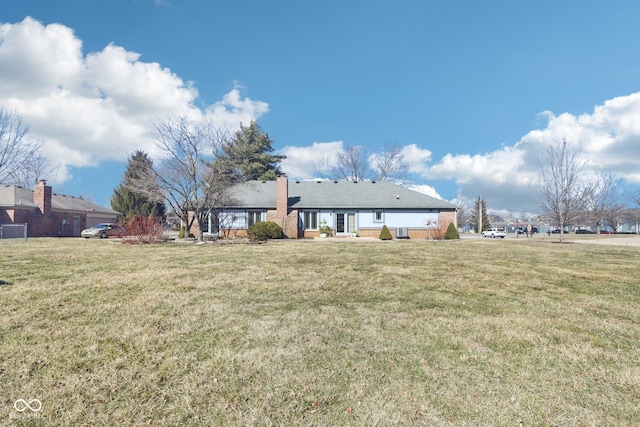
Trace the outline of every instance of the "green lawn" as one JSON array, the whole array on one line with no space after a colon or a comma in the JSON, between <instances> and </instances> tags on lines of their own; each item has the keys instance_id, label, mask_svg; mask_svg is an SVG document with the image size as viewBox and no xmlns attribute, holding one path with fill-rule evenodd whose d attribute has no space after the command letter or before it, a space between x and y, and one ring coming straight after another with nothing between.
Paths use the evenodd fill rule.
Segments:
<instances>
[{"instance_id":1,"label":"green lawn","mask_svg":"<svg viewBox=\"0 0 640 427\"><path fill-rule=\"evenodd\" d=\"M122 245L112 240L32 239L26 242L0 242L0 425L338 425L458 425L559 426L634 425L640 418L640 248L552 243L529 239L500 240L359 242L352 239L332 242L282 241L248 245L174 244L151 246ZM41 411L18 411L13 407L17 399L41 401Z\"/></svg>"}]
</instances>

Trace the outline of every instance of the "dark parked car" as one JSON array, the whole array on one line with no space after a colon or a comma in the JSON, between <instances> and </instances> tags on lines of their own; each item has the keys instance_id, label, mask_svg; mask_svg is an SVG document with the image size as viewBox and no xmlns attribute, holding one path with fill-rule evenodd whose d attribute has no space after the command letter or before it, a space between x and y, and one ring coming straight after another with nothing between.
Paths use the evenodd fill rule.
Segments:
<instances>
[{"instance_id":1,"label":"dark parked car","mask_svg":"<svg viewBox=\"0 0 640 427\"><path fill-rule=\"evenodd\" d=\"M95 225L88 229L82 230L81 235L82 237L87 238L93 237L106 238L110 236L117 236L119 237L123 235L124 231L121 227L116 224L110 223L100 223Z\"/></svg>"},{"instance_id":2,"label":"dark parked car","mask_svg":"<svg viewBox=\"0 0 640 427\"><path fill-rule=\"evenodd\" d=\"M527 227L519 227L517 232L519 233L517 234L526 234L527 232ZM531 233L533 234L537 234L538 232L538 228L536 227L532 227L531 229Z\"/></svg>"},{"instance_id":3,"label":"dark parked car","mask_svg":"<svg viewBox=\"0 0 640 427\"><path fill-rule=\"evenodd\" d=\"M579 229L574 232L577 234L595 234L595 232L590 230L583 229Z\"/></svg>"}]
</instances>

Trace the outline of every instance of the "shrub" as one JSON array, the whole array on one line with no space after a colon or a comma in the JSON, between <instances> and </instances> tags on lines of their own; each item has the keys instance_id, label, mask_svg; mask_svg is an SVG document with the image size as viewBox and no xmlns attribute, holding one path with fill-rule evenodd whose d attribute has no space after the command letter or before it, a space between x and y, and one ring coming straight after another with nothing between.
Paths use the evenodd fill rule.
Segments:
<instances>
[{"instance_id":1,"label":"shrub","mask_svg":"<svg viewBox=\"0 0 640 427\"><path fill-rule=\"evenodd\" d=\"M429 239L432 240L441 240L444 238L444 234L442 230L443 229L437 228L439 229L433 229L429 231Z\"/></svg>"},{"instance_id":2,"label":"shrub","mask_svg":"<svg viewBox=\"0 0 640 427\"><path fill-rule=\"evenodd\" d=\"M283 230L279 225L274 222L268 221L261 221L255 223L248 228L247 233L250 238L261 241L265 241L268 239L277 239L282 238L283 234Z\"/></svg>"},{"instance_id":3,"label":"shrub","mask_svg":"<svg viewBox=\"0 0 640 427\"><path fill-rule=\"evenodd\" d=\"M330 235L331 233L331 229L327 224L327 223L326 219L323 219L320 226L318 228L319 233L322 234Z\"/></svg>"},{"instance_id":4,"label":"shrub","mask_svg":"<svg viewBox=\"0 0 640 427\"><path fill-rule=\"evenodd\" d=\"M178 236L180 239L184 239L185 237L185 227L184 225L180 227Z\"/></svg>"},{"instance_id":5,"label":"shrub","mask_svg":"<svg viewBox=\"0 0 640 427\"><path fill-rule=\"evenodd\" d=\"M382 240L392 240L392 236L389 230L386 225L383 225L383 227L379 236L379 239Z\"/></svg>"},{"instance_id":6,"label":"shrub","mask_svg":"<svg viewBox=\"0 0 640 427\"><path fill-rule=\"evenodd\" d=\"M450 223L446 230L444 235L444 239L448 240L453 239L460 239L460 236L456 228L453 223Z\"/></svg>"},{"instance_id":7,"label":"shrub","mask_svg":"<svg viewBox=\"0 0 640 427\"><path fill-rule=\"evenodd\" d=\"M126 234L123 238L124 243L138 244L144 244L159 243L163 241L163 225L161 220L152 215L148 216L142 215L135 215L128 219L125 225Z\"/></svg>"}]
</instances>

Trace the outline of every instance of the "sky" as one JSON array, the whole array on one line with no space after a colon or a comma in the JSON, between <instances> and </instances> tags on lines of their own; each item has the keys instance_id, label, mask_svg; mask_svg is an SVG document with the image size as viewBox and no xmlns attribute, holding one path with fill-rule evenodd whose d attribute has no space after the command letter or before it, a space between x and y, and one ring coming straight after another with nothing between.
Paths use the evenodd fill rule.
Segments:
<instances>
[{"instance_id":1,"label":"sky","mask_svg":"<svg viewBox=\"0 0 640 427\"><path fill-rule=\"evenodd\" d=\"M539 176L537 158L562 138L580 146L588 164L588 174L612 173L621 180L621 188L636 188L640 181L640 3L634 0L517 2L510 0L479 2L475 0L336 0L310 1L288 0L23 0L4 3L0 15L0 105L19 114L58 173L47 180L57 193L82 196L106 207L122 179L128 156L139 149L153 154L150 132L155 122L185 114L236 128L255 119L273 141L276 152L287 156L280 166L290 179L313 179L313 163L348 146L360 146L371 155L386 145L399 147L409 168L413 189L468 206L480 195L485 198L489 212L519 217L539 211L532 191Z\"/></svg>"}]
</instances>

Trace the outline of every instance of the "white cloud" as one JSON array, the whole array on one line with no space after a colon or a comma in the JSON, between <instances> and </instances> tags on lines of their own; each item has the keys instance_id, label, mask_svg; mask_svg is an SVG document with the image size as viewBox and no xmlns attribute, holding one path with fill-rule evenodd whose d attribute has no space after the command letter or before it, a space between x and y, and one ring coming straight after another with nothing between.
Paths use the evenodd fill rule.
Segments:
<instances>
[{"instance_id":1,"label":"white cloud","mask_svg":"<svg viewBox=\"0 0 640 427\"><path fill-rule=\"evenodd\" d=\"M423 184L421 185L409 185L408 188L409 188L420 193L425 194L439 199L443 199L442 198L435 189L435 188L429 185Z\"/></svg>"},{"instance_id":2,"label":"white cloud","mask_svg":"<svg viewBox=\"0 0 640 427\"><path fill-rule=\"evenodd\" d=\"M629 183L640 183L640 98L640 92L629 95L613 98L594 108L593 113L578 115L563 113L557 116L547 110L539 115L547 120L546 127L530 131L512 146L504 146L497 150L483 154L448 154L435 164L422 171L421 175L428 179L455 180L459 188L459 199L470 201L482 194L494 210L510 211L516 209L536 210L536 204L531 190L537 179L537 159L551 144L564 138L573 143L581 145L590 173L612 172Z\"/></svg>"},{"instance_id":3,"label":"white cloud","mask_svg":"<svg viewBox=\"0 0 640 427\"><path fill-rule=\"evenodd\" d=\"M334 165L335 159L335 154L343 149L343 141L336 141L334 142L315 142L310 146L301 147L295 146L288 146L278 151L279 153L288 157L281 162L281 167L290 179L305 179L314 178L314 167L321 165L330 167Z\"/></svg>"},{"instance_id":4,"label":"white cloud","mask_svg":"<svg viewBox=\"0 0 640 427\"><path fill-rule=\"evenodd\" d=\"M238 88L235 88L225 95L222 100L215 103L206 109L206 117L213 122L219 125L224 125L233 129L239 128L240 123L247 125L253 120L269 111L268 104L261 101L254 101L248 98L242 98Z\"/></svg>"},{"instance_id":5,"label":"white cloud","mask_svg":"<svg viewBox=\"0 0 640 427\"><path fill-rule=\"evenodd\" d=\"M409 172L421 175L428 170L428 164L431 160L432 154L430 150L420 148L415 144L411 144L401 148L400 152L403 160L409 166Z\"/></svg>"},{"instance_id":6,"label":"white cloud","mask_svg":"<svg viewBox=\"0 0 640 427\"><path fill-rule=\"evenodd\" d=\"M336 166L336 154L345 148L343 141L336 141L332 142L315 142L310 146L301 147L295 146L284 147L279 153L288 156L281 164L283 170L289 177L303 179L314 178L314 167L320 166L320 170L327 171L332 167ZM428 171L428 164L432 154L429 150L420 148L415 144L411 144L400 148L400 154L404 162L408 164L410 173L422 174ZM369 154L368 159L370 166L378 154L376 152ZM426 186L425 194L431 194L436 192L432 187Z\"/></svg>"},{"instance_id":7,"label":"white cloud","mask_svg":"<svg viewBox=\"0 0 640 427\"><path fill-rule=\"evenodd\" d=\"M26 18L21 23L0 25L0 98L6 110L18 112L30 127L30 136L43 142L43 151L50 161L60 167L59 182L69 178L67 166L89 167L107 159L123 160L136 149L152 152L147 133L153 121L174 115L188 115L193 118L206 118L235 130L240 122L249 123L268 111L268 105L264 102L243 98L238 87L228 93L218 102L201 110L194 105L199 93L191 82L185 81L160 64L142 62L138 53L128 51L122 47L110 44L100 51L83 56L81 40L76 37L72 29L60 24L45 25L31 18Z\"/></svg>"},{"instance_id":8,"label":"white cloud","mask_svg":"<svg viewBox=\"0 0 640 427\"><path fill-rule=\"evenodd\" d=\"M496 185L512 184L519 185L527 185L531 183L532 176L526 172L525 152L511 147L503 147L502 149L486 154L473 156L465 154L459 155L448 154L441 159L439 163L433 166L423 175L433 179L454 179L460 184L468 184L480 179L484 182Z\"/></svg>"}]
</instances>

